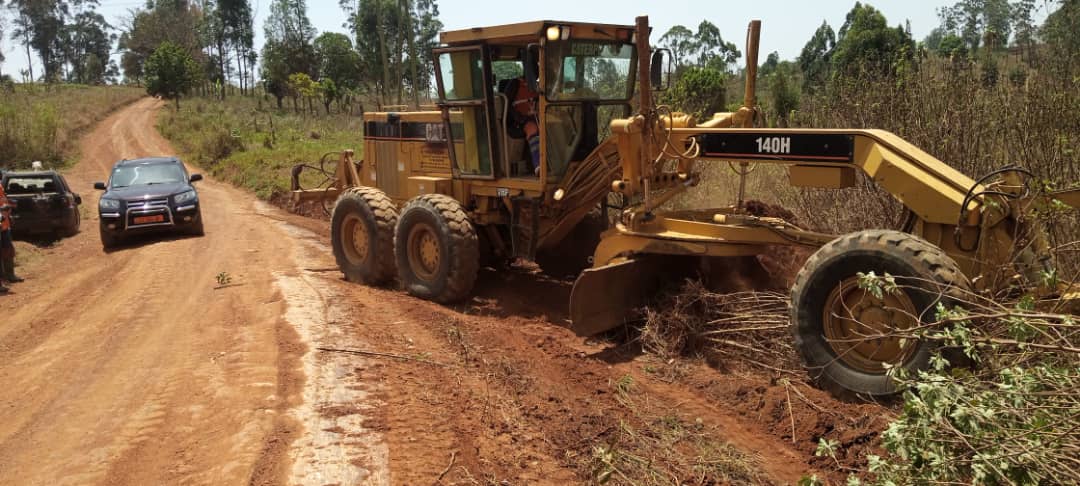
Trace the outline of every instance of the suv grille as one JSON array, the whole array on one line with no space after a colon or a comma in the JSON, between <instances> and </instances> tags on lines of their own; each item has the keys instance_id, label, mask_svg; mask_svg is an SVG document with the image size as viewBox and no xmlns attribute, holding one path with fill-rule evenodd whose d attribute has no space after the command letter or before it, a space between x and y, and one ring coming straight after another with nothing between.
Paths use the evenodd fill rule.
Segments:
<instances>
[{"instance_id":1,"label":"suv grille","mask_svg":"<svg viewBox=\"0 0 1080 486\"><path fill-rule=\"evenodd\" d=\"M141 202L137 201L128 201L126 221L127 227L136 227L166 225L172 224L172 219L168 203L168 198L146 200ZM155 216L161 216L156 219Z\"/></svg>"}]
</instances>

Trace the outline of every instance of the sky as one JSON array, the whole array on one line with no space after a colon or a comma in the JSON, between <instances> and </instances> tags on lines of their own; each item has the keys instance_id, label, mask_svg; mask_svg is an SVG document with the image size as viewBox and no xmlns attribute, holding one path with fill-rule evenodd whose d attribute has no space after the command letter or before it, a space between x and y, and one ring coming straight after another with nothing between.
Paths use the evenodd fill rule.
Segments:
<instances>
[{"instance_id":1,"label":"sky","mask_svg":"<svg viewBox=\"0 0 1080 486\"><path fill-rule=\"evenodd\" d=\"M542 19L573 21L587 21L631 25L637 15L648 15L653 29L652 39L654 43L673 25L684 25L694 30L702 20L708 20L718 26L725 40L735 43L742 52L747 24L754 18L762 21L760 56L762 63L769 52L777 51L782 60L793 60L824 20L837 30L843 24L845 15L855 5L855 0L761 0L752 1L708 0L543 0L530 2L447 0L438 0L440 15L445 31ZM891 26L900 25L910 19L913 38L921 41L938 23L936 12L940 7L954 4L956 0L872 0L867 2L882 12ZM308 0L309 16L319 32L331 31L346 32L343 13L336 0ZM26 68L26 56L23 47L6 38L0 41L6 59L0 70L13 75ZM121 25L120 19L128 16L128 11L144 4L142 0L101 0L99 11L114 25ZM269 0L251 0L256 19L256 47L262 44L262 24L269 12ZM1047 14L1044 0L1036 3L1043 9L1036 14L1036 22L1040 24ZM35 70L39 69L41 63L34 57ZM0 12L10 20L10 12Z\"/></svg>"}]
</instances>

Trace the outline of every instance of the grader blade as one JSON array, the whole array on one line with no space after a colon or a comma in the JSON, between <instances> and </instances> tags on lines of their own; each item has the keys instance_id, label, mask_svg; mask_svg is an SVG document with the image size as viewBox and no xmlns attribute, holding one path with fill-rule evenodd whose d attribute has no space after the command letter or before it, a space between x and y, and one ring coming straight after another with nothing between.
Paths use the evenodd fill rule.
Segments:
<instances>
[{"instance_id":1,"label":"grader blade","mask_svg":"<svg viewBox=\"0 0 1080 486\"><path fill-rule=\"evenodd\" d=\"M571 293L570 302L571 329L578 335L588 337L615 328L623 324L634 309L641 306L669 277L666 263L672 258L660 255L654 255L620 262L585 270L576 280Z\"/></svg>"}]
</instances>

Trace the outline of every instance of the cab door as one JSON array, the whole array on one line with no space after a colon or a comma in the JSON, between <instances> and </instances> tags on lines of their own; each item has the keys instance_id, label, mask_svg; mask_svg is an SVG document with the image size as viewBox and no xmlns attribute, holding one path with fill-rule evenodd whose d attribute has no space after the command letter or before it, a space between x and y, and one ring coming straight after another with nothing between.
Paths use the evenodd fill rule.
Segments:
<instances>
[{"instance_id":1,"label":"cab door","mask_svg":"<svg viewBox=\"0 0 1080 486\"><path fill-rule=\"evenodd\" d=\"M488 80L492 79L486 49L482 46L443 48L434 50L435 69L439 101L445 132L450 134L449 148L455 178L495 179L493 123L492 102L492 89Z\"/></svg>"}]
</instances>

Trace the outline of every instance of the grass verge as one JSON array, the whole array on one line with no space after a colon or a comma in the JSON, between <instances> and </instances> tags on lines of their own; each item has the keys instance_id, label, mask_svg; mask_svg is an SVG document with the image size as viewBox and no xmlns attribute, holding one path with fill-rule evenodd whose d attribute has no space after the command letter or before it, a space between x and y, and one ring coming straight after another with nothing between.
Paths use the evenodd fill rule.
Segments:
<instances>
[{"instance_id":1,"label":"grass verge","mask_svg":"<svg viewBox=\"0 0 1080 486\"><path fill-rule=\"evenodd\" d=\"M195 98L184 103L179 111L170 106L163 109L158 122L159 132L169 139L185 160L200 167L216 177L252 191L261 199L268 200L290 190L290 170L296 163L315 163L326 153L350 149L362 152L360 117L339 114L327 115L296 114L271 108L270 104L258 98L232 97L225 100Z\"/></svg>"},{"instance_id":2,"label":"grass verge","mask_svg":"<svg viewBox=\"0 0 1080 486\"><path fill-rule=\"evenodd\" d=\"M47 88L41 85L21 84L14 86L14 91L0 91L0 167L7 169L29 168L31 161L40 160L54 167L62 167L77 157L72 152L80 131L99 121L116 109L145 96L145 89L134 87L110 86L54 85Z\"/></svg>"}]
</instances>

